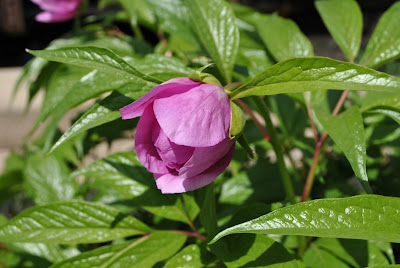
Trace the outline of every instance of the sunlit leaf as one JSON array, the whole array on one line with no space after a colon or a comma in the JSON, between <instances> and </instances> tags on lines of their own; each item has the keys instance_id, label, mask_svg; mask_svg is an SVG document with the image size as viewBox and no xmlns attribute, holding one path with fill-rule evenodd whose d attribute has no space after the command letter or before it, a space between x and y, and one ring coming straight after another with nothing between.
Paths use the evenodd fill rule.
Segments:
<instances>
[{"instance_id":1,"label":"sunlit leaf","mask_svg":"<svg viewBox=\"0 0 400 268\"><path fill-rule=\"evenodd\" d=\"M325 25L338 45L346 56L349 61L353 61L358 54L361 43L363 21L362 20L362 14L360 8L355 0L321 0L319 1L315 1L315 5Z\"/></svg>"},{"instance_id":2,"label":"sunlit leaf","mask_svg":"<svg viewBox=\"0 0 400 268\"><path fill-rule=\"evenodd\" d=\"M348 90L361 90L391 92L400 92L400 78L396 77L367 68L350 63L343 62L327 58L316 57L310 58L296 58L287 60L279 63L271 67L258 75L230 94L232 99L256 95L269 95L285 93L296 93L317 90L329 89Z\"/></svg>"},{"instance_id":3,"label":"sunlit leaf","mask_svg":"<svg viewBox=\"0 0 400 268\"><path fill-rule=\"evenodd\" d=\"M219 233L211 242L212 243L227 235L237 233L255 233L311 236L362 239L395 242L400 241L400 236L398 232L400 217L400 198L390 197L386 197L375 195L362 195L348 198L326 199L314 200L279 209L253 220L229 228Z\"/></svg>"},{"instance_id":4,"label":"sunlit leaf","mask_svg":"<svg viewBox=\"0 0 400 268\"><path fill-rule=\"evenodd\" d=\"M131 216L125 215L111 207L103 205L81 201L70 201L68 202L62 202L29 208L25 210L12 219L4 226L0 228L0 241L5 242L26 242L49 243L58 243L62 244L73 243L91 243L107 241L117 238L146 233L152 230L141 222Z\"/></svg>"}]
</instances>

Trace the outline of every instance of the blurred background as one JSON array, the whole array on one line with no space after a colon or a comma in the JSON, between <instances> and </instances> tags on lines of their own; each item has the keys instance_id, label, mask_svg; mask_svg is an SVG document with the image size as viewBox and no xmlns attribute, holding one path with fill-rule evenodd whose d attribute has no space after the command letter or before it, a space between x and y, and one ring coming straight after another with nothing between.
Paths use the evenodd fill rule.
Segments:
<instances>
[{"instance_id":1,"label":"blurred background","mask_svg":"<svg viewBox=\"0 0 400 268\"><path fill-rule=\"evenodd\" d=\"M33 102L28 112L25 107L27 96L27 90L20 90L13 104L10 103L13 88L21 71L21 67L33 56L25 52L25 48L34 49L43 49L53 40L70 31L73 27L73 21L58 23L40 23L35 21L35 16L40 12L40 8L28 0L0 0L0 127L0 172L2 171L3 163L10 149L17 148L23 143L24 137L30 129L38 114L38 109L43 96L39 94ZM278 12L281 16L291 18L298 24L300 28L309 38L313 44L316 55L327 56L337 59L345 59L337 46L331 38L320 18L314 6L314 1L310 0L280 0L237 0L231 2L238 2L254 8L264 13ZM363 47L371 34L380 15L392 4L397 1L391 0L358 0L364 16L364 32ZM88 8L83 15L83 24L93 14L113 12L113 7L99 11L97 7L98 1L90 0ZM117 26L120 30L129 34L133 34L129 25L122 23ZM142 29L147 40L158 39L152 32Z\"/></svg>"}]
</instances>

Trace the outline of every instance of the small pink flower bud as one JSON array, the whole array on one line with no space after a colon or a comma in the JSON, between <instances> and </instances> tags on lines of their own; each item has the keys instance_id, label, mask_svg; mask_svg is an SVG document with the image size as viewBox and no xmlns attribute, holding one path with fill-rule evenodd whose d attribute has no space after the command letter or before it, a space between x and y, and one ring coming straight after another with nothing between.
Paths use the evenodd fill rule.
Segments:
<instances>
[{"instance_id":1,"label":"small pink flower bud","mask_svg":"<svg viewBox=\"0 0 400 268\"><path fill-rule=\"evenodd\" d=\"M231 140L229 136L231 121L231 109L229 97L221 86L196 82L188 78L174 78L156 87L141 98L120 110L123 120L141 116L135 136L135 148L139 159L147 170L153 174L158 188L164 193L178 193L195 190L212 182L218 175L222 173L229 164L233 156L235 148L235 141Z\"/></svg>"}]
</instances>

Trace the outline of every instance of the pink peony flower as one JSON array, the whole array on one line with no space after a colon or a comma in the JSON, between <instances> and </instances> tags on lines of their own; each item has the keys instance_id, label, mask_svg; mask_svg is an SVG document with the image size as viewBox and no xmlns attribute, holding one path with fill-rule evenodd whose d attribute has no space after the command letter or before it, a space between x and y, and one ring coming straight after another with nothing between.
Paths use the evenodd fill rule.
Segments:
<instances>
[{"instance_id":1,"label":"pink peony flower","mask_svg":"<svg viewBox=\"0 0 400 268\"><path fill-rule=\"evenodd\" d=\"M158 188L164 193L178 193L195 190L212 182L218 175L222 173L229 164L234 154L235 144L229 137L229 130L231 122L231 108L229 98L222 87L212 84L207 84L193 81L188 78L174 78L156 87L141 98L120 110L123 120L141 116L135 136L135 148L139 159L146 169L153 174Z\"/></svg>"},{"instance_id":2,"label":"pink peony flower","mask_svg":"<svg viewBox=\"0 0 400 268\"><path fill-rule=\"evenodd\" d=\"M48 23L55 22L61 22L69 20L76 16L79 6L83 0L30 0L41 7L44 11L37 15L35 19L40 22Z\"/></svg>"}]
</instances>

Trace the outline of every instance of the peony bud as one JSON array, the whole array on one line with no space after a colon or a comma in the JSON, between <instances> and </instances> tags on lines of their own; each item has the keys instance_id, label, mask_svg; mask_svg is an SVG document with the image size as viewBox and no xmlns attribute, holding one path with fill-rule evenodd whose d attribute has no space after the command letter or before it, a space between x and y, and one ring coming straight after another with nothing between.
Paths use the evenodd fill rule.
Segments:
<instances>
[{"instance_id":1,"label":"peony bud","mask_svg":"<svg viewBox=\"0 0 400 268\"><path fill-rule=\"evenodd\" d=\"M174 78L156 87L141 98L120 110L123 120L141 116L135 136L135 148L139 159L147 170L153 174L158 188L164 193L177 193L195 190L212 182L220 174L224 171L232 159L235 147L235 141L230 139L229 133L231 124L231 107L229 98L221 86L196 82L188 78Z\"/></svg>"},{"instance_id":2,"label":"peony bud","mask_svg":"<svg viewBox=\"0 0 400 268\"><path fill-rule=\"evenodd\" d=\"M40 22L48 23L55 22L61 22L69 20L76 16L79 6L83 0L30 0L39 6L39 7L45 11L37 15L35 19Z\"/></svg>"}]
</instances>

